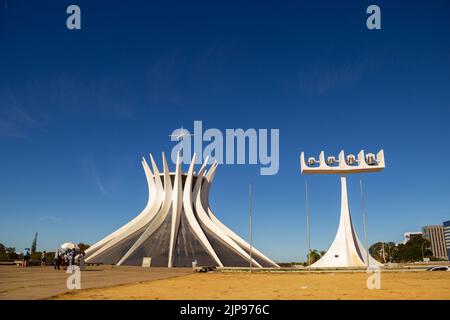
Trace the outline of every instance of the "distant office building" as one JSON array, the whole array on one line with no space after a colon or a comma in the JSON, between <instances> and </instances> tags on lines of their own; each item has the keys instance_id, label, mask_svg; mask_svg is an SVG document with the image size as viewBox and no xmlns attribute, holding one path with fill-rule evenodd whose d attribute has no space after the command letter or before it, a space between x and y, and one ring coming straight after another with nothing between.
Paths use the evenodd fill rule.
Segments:
<instances>
[{"instance_id":1,"label":"distant office building","mask_svg":"<svg viewBox=\"0 0 450 320\"><path fill-rule=\"evenodd\" d=\"M433 225L429 226L425 226L422 228L423 236L431 242L431 247L433 256L439 258L444 259L448 259L446 245L444 235L444 229L442 225Z\"/></svg>"},{"instance_id":2,"label":"distant office building","mask_svg":"<svg viewBox=\"0 0 450 320\"><path fill-rule=\"evenodd\" d=\"M449 221L443 222L443 229L445 242L446 244L447 256L450 260L450 219Z\"/></svg>"},{"instance_id":3,"label":"distant office building","mask_svg":"<svg viewBox=\"0 0 450 320\"><path fill-rule=\"evenodd\" d=\"M418 236L422 236L422 232L406 232L405 234L404 232L404 237L403 244L405 244L412 240L413 239Z\"/></svg>"}]
</instances>

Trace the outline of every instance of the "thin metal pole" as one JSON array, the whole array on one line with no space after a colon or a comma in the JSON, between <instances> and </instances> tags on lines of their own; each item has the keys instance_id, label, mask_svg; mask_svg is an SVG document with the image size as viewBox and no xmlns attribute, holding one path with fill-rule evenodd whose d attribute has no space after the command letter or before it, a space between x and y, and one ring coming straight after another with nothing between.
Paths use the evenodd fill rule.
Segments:
<instances>
[{"instance_id":1,"label":"thin metal pole","mask_svg":"<svg viewBox=\"0 0 450 320\"><path fill-rule=\"evenodd\" d=\"M249 184L249 228L250 246L250 262L249 260L250 273L252 270L252 247L253 249L252 242L252 187L250 182Z\"/></svg>"},{"instance_id":2,"label":"thin metal pole","mask_svg":"<svg viewBox=\"0 0 450 320\"><path fill-rule=\"evenodd\" d=\"M308 186L306 178L305 180L305 202L306 208L307 228L307 234L308 252L307 254L308 268L310 272L311 270L310 264L311 266L310 260L311 250L310 231L310 212L308 198Z\"/></svg>"},{"instance_id":3,"label":"thin metal pole","mask_svg":"<svg viewBox=\"0 0 450 320\"><path fill-rule=\"evenodd\" d=\"M365 241L366 253L367 265L368 269L370 266L369 253L368 240L366 226L366 213L365 206L364 195L363 182L361 177L360 179L360 185L361 201L362 211L363 225Z\"/></svg>"},{"instance_id":4,"label":"thin metal pole","mask_svg":"<svg viewBox=\"0 0 450 320\"><path fill-rule=\"evenodd\" d=\"M424 243L425 243L423 240L422 244L421 248L422 246L422 262L424 262Z\"/></svg>"},{"instance_id":5,"label":"thin metal pole","mask_svg":"<svg viewBox=\"0 0 450 320\"><path fill-rule=\"evenodd\" d=\"M389 263L392 263L391 252L391 247L389 243L387 243L388 247L389 261Z\"/></svg>"}]
</instances>

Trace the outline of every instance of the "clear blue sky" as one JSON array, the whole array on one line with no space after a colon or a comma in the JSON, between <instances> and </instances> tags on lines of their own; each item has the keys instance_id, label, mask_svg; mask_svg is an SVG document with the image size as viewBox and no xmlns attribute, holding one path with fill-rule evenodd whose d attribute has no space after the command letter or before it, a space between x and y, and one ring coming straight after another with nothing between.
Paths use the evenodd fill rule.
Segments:
<instances>
[{"instance_id":1,"label":"clear blue sky","mask_svg":"<svg viewBox=\"0 0 450 320\"><path fill-rule=\"evenodd\" d=\"M247 200L248 181L254 182L254 245L277 261L304 260L306 252L306 225L304 195L304 178L299 171L299 155L302 150L314 156L322 150L336 155L341 149L351 152L385 150L387 169L382 173L365 175L369 241L401 241L404 232L420 230L422 225L437 224L450 219L450 101L450 5L448 1L244 1L40 1L0 0L0 242L20 250L30 245L35 231L39 232L38 249L49 250L66 241L94 243L131 219L146 205L147 189L140 159L152 152L161 164L161 151L169 152L174 144L167 136L179 125L192 130L194 120L202 120L205 128L280 128L280 170L276 176L259 176L259 165L223 165L219 167L211 194L211 205L222 221L244 237L248 237ZM339 178L335 176L314 176L308 178L311 191L312 247L324 250L331 244L337 228L340 202ZM350 204L358 234L363 238L358 184L359 176L349 177ZM366 28L366 7L374 2L382 8L382 30L370 31ZM82 10L82 30L70 31L65 27L67 5L77 3Z\"/></svg>"}]
</instances>

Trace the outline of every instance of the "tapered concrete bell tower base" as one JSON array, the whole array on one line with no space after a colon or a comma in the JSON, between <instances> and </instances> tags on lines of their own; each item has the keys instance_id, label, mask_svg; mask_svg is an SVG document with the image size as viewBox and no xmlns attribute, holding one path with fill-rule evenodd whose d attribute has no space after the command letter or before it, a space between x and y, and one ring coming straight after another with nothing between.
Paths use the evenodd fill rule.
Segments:
<instances>
[{"instance_id":1,"label":"tapered concrete bell tower base","mask_svg":"<svg viewBox=\"0 0 450 320\"><path fill-rule=\"evenodd\" d=\"M358 238L352 222L348 202L346 176L341 176L341 210L339 227L335 238L331 246L324 256L317 262L311 265L312 268L327 268L350 267L363 267L368 266L366 249L362 245ZM381 266L381 264L370 256L369 257L369 266Z\"/></svg>"}]
</instances>

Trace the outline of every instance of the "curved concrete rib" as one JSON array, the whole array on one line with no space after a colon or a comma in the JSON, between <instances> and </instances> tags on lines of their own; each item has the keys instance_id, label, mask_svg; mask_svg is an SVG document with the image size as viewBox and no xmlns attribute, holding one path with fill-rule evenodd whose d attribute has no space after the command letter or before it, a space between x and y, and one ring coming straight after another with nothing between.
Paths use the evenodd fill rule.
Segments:
<instances>
[{"instance_id":1,"label":"curved concrete rib","mask_svg":"<svg viewBox=\"0 0 450 320\"><path fill-rule=\"evenodd\" d=\"M86 261L88 262L99 254L118 242L113 240L117 239L122 240L124 234L130 234L129 230L137 230L144 224L152 219L157 213L160 206L161 198L158 196L159 192L158 190L161 185L161 182L159 176L156 177L152 172L144 157L141 163L142 163L148 186L148 191L149 193L146 207L141 212L141 213L129 222L97 243L85 252L89 255Z\"/></svg>"},{"instance_id":2,"label":"curved concrete rib","mask_svg":"<svg viewBox=\"0 0 450 320\"><path fill-rule=\"evenodd\" d=\"M160 176L159 171L153 158L151 154L150 155L154 174L153 176L156 190L154 195L155 201L150 209L145 211L145 214L141 215L141 219L135 220L134 224L129 224L127 228L123 229L122 232L118 233L113 239L103 246L96 252L89 257L86 261L88 262L107 250L125 238L142 228L151 221L152 218L155 217L161 207L163 190ZM149 169L148 165L145 166ZM148 171L144 169L146 172Z\"/></svg>"},{"instance_id":3,"label":"curved concrete rib","mask_svg":"<svg viewBox=\"0 0 450 320\"><path fill-rule=\"evenodd\" d=\"M190 236L197 240L216 265L223 266L221 259L217 254L213 246L218 240L225 247L247 261L250 261L249 249L250 245L220 222L215 216L209 207L209 191L218 163L214 162L207 171L208 158L203 164L198 172L194 172L195 160L196 156L194 155L187 174L183 174L181 166L181 156L178 152L175 173L169 171L165 154L162 153L164 173L160 173L152 155L150 155L152 170L143 158L142 163L148 184L149 198L146 206L137 216L124 226L118 229L91 247L88 251L87 262L100 260L106 252L112 250L119 259L117 265L123 264L141 248L162 226L166 227L167 219L172 218L166 234L169 248L158 248L164 251L168 249L168 260L161 262L172 268L176 255L177 239L180 232L182 215L191 230ZM278 266L253 247L253 257L252 261L255 267L260 267L264 265ZM127 240L125 249L121 244L123 240ZM123 249L127 250L124 255L118 254ZM130 239L135 239L139 237L134 243L130 243ZM207 239L210 234L215 238ZM221 249L223 247L217 243ZM133 265L137 262L133 260ZM194 185L194 176L196 180Z\"/></svg>"},{"instance_id":4,"label":"curved concrete rib","mask_svg":"<svg viewBox=\"0 0 450 320\"><path fill-rule=\"evenodd\" d=\"M203 231L195 218L192 206L192 186L193 172L195 161L196 154L194 153L189 169L184 188L183 197L183 204L185 211L186 217L193 231L203 246L213 258L220 267L224 267L221 261L212 247Z\"/></svg>"},{"instance_id":5,"label":"curved concrete rib","mask_svg":"<svg viewBox=\"0 0 450 320\"><path fill-rule=\"evenodd\" d=\"M171 225L171 229L169 245L169 251L168 266L169 268L173 266L174 255L173 254L180 224L181 215L182 209L182 194L183 189L182 187L181 166L180 151L177 155L176 166L174 184L173 195L172 214Z\"/></svg>"},{"instance_id":6,"label":"curved concrete rib","mask_svg":"<svg viewBox=\"0 0 450 320\"><path fill-rule=\"evenodd\" d=\"M142 163L146 177L148 186L148 190L149 194L147 204L145 208L141 212L141 213L126 224L90 247L86 251L87 254L91 254L102 246L107 242L112 240L115 237L137 221L141 219L141 217L145 214L147 209L151 207L155 203L155 198L154 196L156 188L154 181L153 174L148 166L144 157L141 163Z\"/></svg>"},{"instance_id":7,"label":"curved concrete rib","mask_svg":"<svg viewBox=\"0 0 450 320\"><path fill-rule=\"evenodd\" d=\"M171 202L172 194L172 185L170 177L170 174L165 155L163 152L164 185L164 189L163 194L164 194L164 198L161 209L156 217L150 223L146 229L140 237L120 260L116 265L120 265L143 243L160 227L166 218L172 204ZM153 157L152 160L153 163Z\"/></svg>"},{"instance_id":8,"label":"curved concrete rib","mask_svg":"<svg viewBox=\"0 0 450 320\"><path fill-rule=\"evenodd\" d=\"M201 194L207 191L208 186L206 183L206 187L202 187L206 181L203 176L205 171L205 167L208 161L207 157L205 161L198 174L193 193L193 199L195 206L197 214L203 226L213 233L221 240L225 243L231 248L240 256L244 259L248 261L250 260L250 255L248 254L228 236L211 220L206 211L203 207L201 199ZM252 264L259 267L262 267L258 262L252 259Z\"/></svg>"},{"instance_id":9,"label":"curved concrete rib","mask_svg":"<svg viewBox=\"0 0 450 320\"><path fill-rule=\"evenodd\" d=\"M210 187L216 171L218 165L216 161L211 165L205 178L204 185L204 189L205 191L201 193L201 197L200 199L204 208L208 208L208 212L209 216L214 223L228 236L237 243L248 250L250 250L250 245L244 240L225 225L217 218L210 208L209 201L209 197ZM274 267L280 268L277 264L263 254L252 245L252 253L256 256L270 264Z\"/></svg>"}]
</instances>

